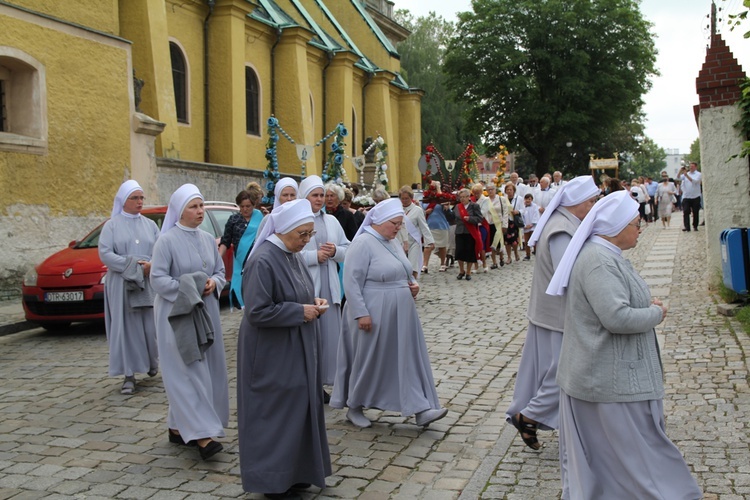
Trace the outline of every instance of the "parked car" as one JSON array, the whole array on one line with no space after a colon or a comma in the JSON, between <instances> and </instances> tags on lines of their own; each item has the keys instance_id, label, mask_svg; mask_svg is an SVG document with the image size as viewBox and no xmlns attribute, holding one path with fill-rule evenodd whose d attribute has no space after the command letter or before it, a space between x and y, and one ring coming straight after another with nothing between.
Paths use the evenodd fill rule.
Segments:
<instances>
[{"instance_id":1,"label":"parked car","mask_svg":"<svg viewBox=\"0 0 750 500\"><path fill-rule=\"evenodd\" d=\"M22 285L22 302L26 319L50 330L66 327L72 322L104 320L104 285L107 268L100 260L98 252L98 242L104 221L82 239L70 242L68 247L52 255L25 275ZM235 203L205 201L206 214L200 228L213 235L218 243L229 217L240 210ZM167 210L166 206L143 208L142 215L151 219L161 228ZM228 294L233 264L233 251L229 248L224 257L227 281L224 292Z\"/></svg>"}]
</instances>

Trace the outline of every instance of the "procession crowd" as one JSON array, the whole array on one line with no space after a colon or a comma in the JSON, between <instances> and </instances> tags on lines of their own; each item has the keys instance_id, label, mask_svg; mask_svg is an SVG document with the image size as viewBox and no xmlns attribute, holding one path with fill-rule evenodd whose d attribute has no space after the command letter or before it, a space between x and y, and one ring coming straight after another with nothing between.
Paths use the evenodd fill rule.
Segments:
<instances>
[{"instance_id":1,"label":"procession crowd","mask_svg":"<svg viewBox=\"0 0 750 500\"><path fill-rule=\"evenodd\" d=\"M227 281L222 256L232 247L235 259L228 298L243 312L237 349L237 408L241 475L244 490L264 493L267 498L301 498L300 492L314 485L322 489L332 472L323 405L347 409L346 418L357 428L371 427L367 408L397 412L424 428L449 413L440 402L416 305L422 273L429 273L432 252L439 256L439 273L458 265L458 280L535 258L528 314L529 324L512 403L505 417L530 449L540 449L537 430L559 429L562 498L700 498L701 493L681 455L664 431L661 361L654 330L668 312L621 253L636 245L641 225L657 213L665 225L681 192L667 177L650 194L647 182L626 187L612 178L598 187L590 175L564 181L560 172L523 182L515 172L500 186L478 183L452 194L433 182L417 202L413 188L404 185L395 199L382 189L374 191L375 206L358 209L351 206L352 193L313 174L300 182L285 177L275 184L271 213L260 205L264 192L253 182L235 198L240 211L229 219L219 244L199 227L204 218L203 197L198 187L187 183L172 193L162 228L142 215L144 191L133 179L122 184L115 197L112 216L103 229L99 250L107 269L104 318L110 347L110 376L123 376L122 394L135 392L138 372L153 377L161 370L169 407L166 417L168 441L177 445L192 446L204 461L221 452L229 417L228 375L218 302ZM700 178L691 165L690 174L679 173L683 186ZM654 209L647 214L642 206L654 199Z\"/></svg>"}]
</instances>

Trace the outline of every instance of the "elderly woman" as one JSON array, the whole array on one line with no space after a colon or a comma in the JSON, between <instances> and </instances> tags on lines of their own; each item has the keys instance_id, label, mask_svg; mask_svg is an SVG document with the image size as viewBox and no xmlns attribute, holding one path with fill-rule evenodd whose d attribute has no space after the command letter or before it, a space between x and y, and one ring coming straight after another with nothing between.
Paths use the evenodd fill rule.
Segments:
<instances>
[{"instance_id":1,"label":"elderly woman","mask_svg":"<svg viewBox=\"0 0 750 500\"><path fill-rule=\"evenodd\" d=\"M517 191L516 187L512 182L508 182L505 186L504 190L510 207L508 214L508 225L504 235L504 241L509 264L513 262L511 251L512 249L516 262L520 262L518 250L518 244L520 231L523 226L518 223L522 221L522 217L519 217L523 208L524 202L522 197L517 195Z\"/></svg>"},{"instance_id":2,"label":"elderly woman","mask_svg":"<svg viewBox=\"0 0 750 500\"><path fill-rule=\"evenodd\" d=\"M498 256L500 267L504 266L503 247L503 238L508 226L508 215L510 211L510 206L506 197L497 194L497 188L495 184L488 184L487 189L489 202L488 209L489 217L487 217L489 222L490 232L491 257L492 261L491 269L498 269L497 258Z\"/></svg>"},{"instance_id":3,"label":"elderly woman","mask_svg":"<svg viewBox=\"0 0 750 500\"><path fill-rule=\"evenodd\" d=\"M445 416L448 411L441 407L435 387L424 337L414 298L418 294L419 286L413 277L411 265L395 238L406 218L400 200L391 199L380 203L371 209L346 254L344 270L344 284L347 294L338 357L338 366L330 405L335 408L349 407L346 418L356 426L363 428L371 426L371 421L363 414L363 407L399 412L404 416L416 415L416 425L425 426Z\"/></svg>"},{"instance_id":4,"label":"elderly woman","mask_svg":"<svg viewBox=\"0 0 750 500\"><path fill-rule=\"evenodd\" d=\"M258 230L263 218L262 212L254 208L255 204L251 193L243 189L236 197L236 203L241 211L230 216L226 223L224 233L219 244L219 253L222 258L231 245L234 249L234 261L229 298L232 305L238 305L241 309L244 305L242 298L241 285L242 268L248 254L253 245Z\"/></svg>"},{"instance_id":5,"label":"elderly woman","mask_svg":"<svg viewBox=\"0 0 750 500\"><path fill-rule=\"evenodd\" d=\"M205 460L223 449L222 445L211 438L225 436L224 429L228 424L229 408L227 369L219 309L219 297L225 283L225 269L213 236L199 228L204 216L203 197L197 187L191 184L185 184L172 193L161 231L161 235L154 248L151 272L152 285L156 293L154 308L158 345L163 374L163 379L169 404L167 419L169 441L178 444L197 444L201 457Z\"/></svg>"},{"instance_id":6,"label":"elderly woman","mask_svg":"<svg viewBox=\"0 0 750 500\"><path fill-rule=\"evenodd\" d=\"M585 218L567 248L547 290L549 294L567 296L565 324L557 377L560 388L560 458L564 499L634 498L699 499L702 495L679 450L666 436L663 409L664 391L662 365L655 327L664 320L668 309L657 299L652 299L647 285L621 253L636 246L640 230L639 204L625 191L617 191L600 200Z\"/></svg>"},{"instance_id":7,"label":"elderly woman","mask_svg":"<svg viewBox=\"0 0 750 500\"><path fill-rule=\"evenodd\" d=\"M427 262L423 260L423 254L422 245L424 241L424 248L434 249L434 240L426 221L423 209L418 205L414 203L414 194L412 188L408 186L403 186L399 191L399 198L405 213L415 229L413 237L407 229L406 223L403 225L397 236L398 241L402 243L412 267L415 278L419 278L419 270L424 273L428 273Z\"/></svg>"},{"instance_id":8,"label":"elderly woman","mask_svg":"<svg viewBox=\"0 0 750 500\"><path fill-rule=\"evenodd\" d=\"M484 219L481 212L479 205L470 201L470 191L466 188L459 190L458 197L458 202L454 208L454 213L456 221L456 228L455 232L456 244L456 253L455 257L459 264L459 273L456 278L460 280L465 277L467 281L471 280L471 274L472 266L477 266L477 258L481 253L483 244L478 227Z\"/></svg>"},{"instance_id":9,"label":"elderly woman","mask_svg":"<svg viewBox=\"0 0 750 500\"><path fill-rule=\"evenodd\" d=\"M149 280L153 247L159 234L159 229L153 221L140 215L144 200L143 190L135 180L128 180L121 185L115 198L110 220L105 223L99 239L99 254L102 261L107 267L105 286L105 324L109 346L109 376L125 376L121 391L124 395L134 394L136 384L135 373L147 373L152 377L158 373L158 359L153 312L153 297Z\"/></svg>"},{"instance_id":10,"label":"elderly woman","mask_svg":"<svg viewBox=\"0 0 750 500\"><path fill-rule=\"evenodd\" d=\"M358 226L353 214L341 204L345 197L343 188L335 183L330 182L324 187L325 195L325 205L326 213L332 215L337 219L344 231L346 238L351 241L358 230Z\"/></svg>"},{"instance_id":11,"label":"elderly woman","mask_svg":"<svg viewBox=\"0 0 750 500\"><path fill-rule=\"evenodd\" d=\"M239 448L242 483L245 491L265 492L266 498L302 498L293 490L307 488L312 484L325 488L325 477L332 473L325 426L321 372L321 345L318 319L328 306L327 300L316 297L314 283L300 253L316 234L313 212L309 200L301 199L288 202L273 210L248 259L243 275L245 306L238 342L237 377Z\"/></svg>"},{"instance_id":12,"label":"elderly woman","mask_svg":"<svg viewBox=\"0 0 750 500\"><path fill-rule=\"evenodd\" d=\"M279 180L274 187L274 200L272 209L275 209L287 202L297 199L298 185L296 181L288 176ZM267 219L265 217L261 222L257 231L257 235L262 232Z\"/></svg>"},{"instance_id":13,"label":"elderly woman","mask_svg":"<svg viewBox=\"0 0 750 500\"><path fill-rule=\"evenodd\" d=\"M319 176L311 175L300 183L299 196L309 200L314 217L315 234L300 253L302 260L306 265L311 276L315 287L315 296L326 299L331 309L320 320L321 339L322 379L324 385L333 385L336 369L336 362L341 326L341 311L342 293L336 264L343 262L350 243L335 217L322 211L324 204L324 184ZM324 399L328 399L328 395L324 394Z\"/></svg>"},{"instance_id":14,"label":"elderly woman","mask_svg":"<svg viewBox=\"0 0 750 500\"><path fill-rule=\"evenodd\" d=\"M445 272L447 268L446 263L447 250L449 243L449 234L450 224L448 218L453 218L453 214L449 209L449 202L440 203L437 199L422 203L428 227L433 237L434 242L434 246L425 246L423 258L424 267L423 272L427 272L430 256L434 248L436 248L440 262L439 272ZM440 181L432 181L431 186L435 195L442 194Z\"/></svg>"}]
</instances>

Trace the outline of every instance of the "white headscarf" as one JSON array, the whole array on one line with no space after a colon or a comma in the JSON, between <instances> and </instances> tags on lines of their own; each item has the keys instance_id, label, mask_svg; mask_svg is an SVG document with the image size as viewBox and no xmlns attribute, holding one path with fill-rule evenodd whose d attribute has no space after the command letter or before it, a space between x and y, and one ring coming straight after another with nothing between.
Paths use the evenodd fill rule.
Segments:
<instances>
[{"instance_id":1,"label":"white headscarf","mask_svg":"<svg viewBox=\"0 0 750 500\"><path fill-rule=\"evenodd\" d=\"M139 190L143 192L143 190L136 180L128 180L121 184L115 197L111 215L113 217L121 213L125 202L132 193Z\"/></svg>"},{"instance_id":2,"label":"white headscarf","mask_svg":"<svg viewBox=\"0 0 750 500\"><path fill-rule=\"evenodd\" d=\"M196 198L204 199L198 188L194 185L189 183L183 185L179 188L171 195L163 224L161 230L162 235L177 224L185 208L190 201Z\"/></svg>"},{"instance_id":3,"label":"white headscarf","mask_svg":"<svg viewBox=\"0 0 750 500\"><path fill-rule=\"evenodd\" d=\"M404 222L406 222L405 212L399 198L390 198L377 204L368 211L363 222L355 235L355 238L364 232L366 227L371 227L372 224L377 224L379 225L395 217L401 216L405 217Z\"/></svg>"},{"instance_id":4,"label":"white headscarf","mask_svg":"<svg viewBox=\"0 0 750 500\"><path fill-rule=\"evenodd\" d=\"M545 209L528 243L529 246L535 246L547 222L558 206L567 207L574 206L584 202L599 194L600 191L591 175L577 177L566 183L559 188Z\"/></svg>"},{"instance_id":5,"label":"white headscarf","mask_svg":"<svg viewBox=\"0 0 750 500\"><path fill-rule=\"evenodd\" d=\"M305 198L315 189L319 188L324 189L324 184L322 180L319 176L315 175L311 175L302 180L299 185L298 196L300 198Z\"/></svg>"},{"instance_id":6,"label":"white headscarf","mask_svg":"<svg viewBox=\"0 0 750 500\"><path fill-rule=\"evenodd\" d=\"M275 209L281 205L281 203L279 200L282 190L287 187L293 187L296 194L298 191L298 187L297 183L294 179L289 177L286 177L279 180L274 189L274 200L273 209Z\"/></svg>"},{"instance_id":7,"label":"white headscarf","mask_svg":"<svg viewBox=\"0 0 750 500\"><path fill-rule=\"evenodd\" d=\"M583 245L592 235L598 235L611 237L620 233L639 213L639 204L632 197L628 191L622 190L608 195L596 203L576 231L563 256L545 293L552 295L563 295L568 284L572 269Z\"/></svg>"},{"instance_id":8,"label":"white headscarf","mask_svg":"<svg viewBox=\"0 0 750 500\"><path fill-rule=\"evenodd\" d=\"M304 224L313 222L313 214L310 202L303 198L287 202L275 208L267 218L261 232L257 237L250 254L251 257L266 239L275 234L285 234L298 227Z\"/></svg>"}]
</instances>

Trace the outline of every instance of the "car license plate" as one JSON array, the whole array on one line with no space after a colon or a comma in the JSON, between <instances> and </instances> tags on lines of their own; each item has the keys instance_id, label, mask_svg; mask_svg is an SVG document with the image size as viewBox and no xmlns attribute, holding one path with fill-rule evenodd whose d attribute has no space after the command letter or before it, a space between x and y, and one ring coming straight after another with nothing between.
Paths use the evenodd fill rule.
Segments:
<instances>
[{"instance_id":1,"label":"car license plate","mask_svg":"<svg viewBox=\"0 0 750 500\"><path fill-rule=\"evenodd\" d=\"M71 292L47 292L45 295L45 302L69 302L84 301L84 295L83 291L73 291Z\"/></svg>"}]
</instances>

